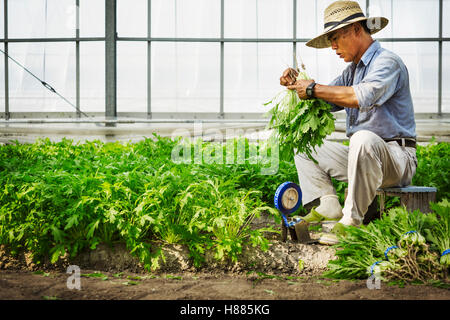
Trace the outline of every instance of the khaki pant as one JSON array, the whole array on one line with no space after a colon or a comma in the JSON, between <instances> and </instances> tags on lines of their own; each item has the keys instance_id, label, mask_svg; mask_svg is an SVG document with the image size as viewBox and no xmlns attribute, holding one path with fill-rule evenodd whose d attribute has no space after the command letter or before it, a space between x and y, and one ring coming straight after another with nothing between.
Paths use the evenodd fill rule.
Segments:
<instances>
[{"instance_id":1,"label":"khaki pant","mask_svg":"<svg viewBox=\"0 0 450 320\"><path fill-rule=\"evenodd\" d=\"M396 141L386 142L380 137L371 131L361 130L352 135L349 147L337 142L324 141L324 145L317 147L313 157L318 161L318 165L303 154L296 154L294 158L298 174L300 186L302 193L302 201L304 205L322 196L336 193L330 177L340 181L348 182L348 193L343 210L343 217L340 222L349 225L360 225L369 206L375 197L377 189L381 187L398 186L405 186L410 184L416 170L417 165L416 148L402 147Z\"/></svg>"}]
</instances>

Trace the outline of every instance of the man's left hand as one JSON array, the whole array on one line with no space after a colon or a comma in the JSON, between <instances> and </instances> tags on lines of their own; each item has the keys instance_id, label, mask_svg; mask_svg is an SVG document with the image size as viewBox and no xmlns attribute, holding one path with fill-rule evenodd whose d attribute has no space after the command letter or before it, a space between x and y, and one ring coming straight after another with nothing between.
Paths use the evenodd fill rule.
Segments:
<instances>
[{"instance_id":1,"label":"man's left hand","mask_svg":"<svg viewBox=\"0 0 450 320\"><path fill-rule=\"evenodd\" d=\"M292 90L296 90L297 93L300 99L311 99L307 96L306 91L307 87L313 82L315 81L313 80L298 80L292 85L287 86L287 89Z\"/></svg>"}]
</instances>

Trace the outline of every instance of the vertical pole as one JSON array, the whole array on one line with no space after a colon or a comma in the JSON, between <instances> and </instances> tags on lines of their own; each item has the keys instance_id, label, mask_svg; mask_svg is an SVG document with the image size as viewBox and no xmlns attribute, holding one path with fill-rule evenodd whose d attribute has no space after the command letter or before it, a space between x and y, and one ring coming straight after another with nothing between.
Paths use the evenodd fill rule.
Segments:
<instances>
[{"instance_id":1,"label":"vertical pole","mask_svg":"<svg viewBox=\"0 0 450 320\"><path fill-rule=\"evenodd\" d=\"M80 34L80 27L79 4L80 6L79 0L76 0L76 9L75 7L76 13L76 27L75 25L76 31L76 110L77 118L81 118L80 105L80 40L79 42Z\"/></svg>"},{"instance_id":2,"label":"vertical pole","mask_svg":"<svg viewBox=\"0 0 450 320\"><path fill-rule=\"evenodd\" d=\"M5 40L4 45L4 50L6 54L4 56L5 79L5 120L9 120L10 118L9 105L9 65L8 54L9 56L8 47L8 0L4 0L4 36Z\"/></svg>"},{"instance_id":3,"label":"vertical pole","mask_svg":"<svg viewBox=\"0 0 450 320\"><path fill-rule=\"evenodd\" d=\"M443 64L442 66L443 46L443 39L442 41L443 33L443 0L439 0L439 38L438 67L438 116L441 117L442 115L442 72Z\"/></svg>"},{"instance_id":4,"label":"vertical pole","mask_svg":"<svg viewBox=\"0 0 450 320\"><path fill-rule=\"evenodd\" d=\"M117 65L117 26L116 15L117 7L116 0L105 0L105 115L106 119L113 119L117 117Z\"/></svg>"},{"instance_id":5,"label":"vertical pole","mask_svg":"<svg viewBox=\"0 0 450 320\"><path fill-rule=\"evenodd\" d=\"M293 65L295 69L295 64L297 53L297 40L296 42L297 36L297 31L296 33L297 27L297 0L293 0Z\"/></svg>"},{"instance_id":6,"label":"vertical pole","mask_svg":"<svg viewBox=\"0 0 450 320\"><path fill-rule=\"evenodd\" d=\"M147 118L150 119L152 118L151 103L151 49L151 0L148 0L147 21L148 26L147 27L147 35L148 39L147 44Z\"/></svg>"},{"instance_id":7,"label":"vertical pole","mask_svg":"<svg viewBox=\"0 0 450 320\"><path fill-rule=\"evenodd\" d=\"M221 32L220 36L221 40L220 45L220 111L219 118L224 118L224 0L221 0Z\"/></svg>"}]
</instances>

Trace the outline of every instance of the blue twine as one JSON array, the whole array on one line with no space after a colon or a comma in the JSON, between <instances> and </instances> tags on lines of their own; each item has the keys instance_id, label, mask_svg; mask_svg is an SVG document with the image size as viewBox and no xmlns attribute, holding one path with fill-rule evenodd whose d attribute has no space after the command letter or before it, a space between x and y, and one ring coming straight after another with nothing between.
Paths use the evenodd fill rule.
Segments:
<instances>
[{"instance_id":1,"label":"blue twine","mask_svg":"<svg viewBox=\"0 0 450 320\"><path fill-rule=\"evenodd\" d=\"M286 227L290 227L289 222L287 220L286 216L283 214L282 214L284 222L284 224Z\"/></svg>"},{"instance_id":2,"label":"blue twine","mask_svg":"<svg viewBox=\"0 0 450 320\"><path fill-rule=\"evenodd\" d=\"M371 270L370 268L371 272L371 275L373 275L374 267L378 264L382 262L383 261L378 261L376 262L371 265Z\"/></svg>"},{"instance_id":3,"label":"blue twine","mask_svg":"<svg viewBox=\"0 0 450 320\"><path fill-rule=\"evenodd\" d=\"M384 253L385 256L387 260L389 260L388 255L387 255L390 250L397 248L400 248L396 245L395 245L393 246L392 246L386 249Z\"/></svg>"},{"instance_id":4,"label":"blue twine","mask_svg":"<svg viewBox=\"0 0 450 320\"><path fill-rule=\"evenodd\" d=\"M442 251L444 252L440 255L443 256L450 253L450 249L446 249L445 251Z\"/></svg>"},{"instance_id":5,"label":"blue twine","mask_svg":"<svg viewBox=\"0 0 450 320\"><path fill-rule=\"evenodd\" d=\"M404 235L413 233L417 233L418 232L414 230L410 230L412 231L409 231L405 233L404 234Z\"/></svg>"},{"instance_id":6,"label":"blue twine","mask_svg":"<svg viewBox=\"0 0 450 320\"><path fill-rule=\"evenodd\" d=\"M288 222L288 221L285 215L283 214L282 213L282 217L284 221L286 227L291 227L293 226L302 220L301 218L296 218L295 221Z\"/></svg>"},{"instance_id":7,"label":"blue twine","mask_svg":"<svg viewBox=\"0 0 450 320\"><path fill-rule=\"evenodd\" d=\"M295 221L292 221L289 223L289 227L293 226L299 222L303 220L300 218L296 218Z\"/></svg>"}]
</instances>

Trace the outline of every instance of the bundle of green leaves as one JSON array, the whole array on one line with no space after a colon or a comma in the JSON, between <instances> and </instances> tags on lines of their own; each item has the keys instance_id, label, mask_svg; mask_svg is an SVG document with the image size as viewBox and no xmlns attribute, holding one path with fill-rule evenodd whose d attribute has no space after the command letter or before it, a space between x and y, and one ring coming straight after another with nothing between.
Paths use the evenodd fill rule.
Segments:
<instances>
[{"instance_id":1,"label":"bundle of green leaves","mask_svg":"<svg viewBox=\"0 0 450 320\"><path fill-rule=\"evenodd\" d=\"M324 273L326 277L343 279L366 278L372 274L375 266L379 269L380 278L386 280L399 280L405 282L437 280L446 278L448 267L447 258L439 258L444 247L448 246L450 235L448 231L448 218L450 207L447 201L445 201L432 205L434 212L425 215L419 211L409 212L403 207L393 208L380 219L372 222L365 226L357 227L348 227L345 237L340 237L340 243L336 245L338 259L329 262L329 270Z\"/></svg>"},{"instance_id":2,"label":"bundle of green leaves","mask_svg":"<svg viewBox=\"0 0 450 320\"><path fill-rule=\"evenodd\" d=\"M438 204L434 203L431 203L431 208L436 214L429 217L430 221L432 221L433 228L425 230L425 236L427 240L432 244L433 249L440 253L440 263L445 267L450 268L450 203L446 198Z\"/></svg>"},{"instance_id":3,"label":"bundle of green leaves","mask_svg":"<svg viewBox=\"0 0 450 320\"><path fill-rule=\"evenodd\" d=\"M304 100L299 98L295 90L284 90L273 98L274 99L264 104L274 106L267 112L266 116L270 117L268 128L273 130L272 140L280 145L280 153L282 158L291 160L295 152L305 154L311 159L315 161L312 154L316 146L322 145L325 138L334 131L335 127L334 123L335 119L331 111L331 105L320 99L312 99ZM305 72L300 72L297 79L309 79Z\"/></svg>"}]
</instances>

